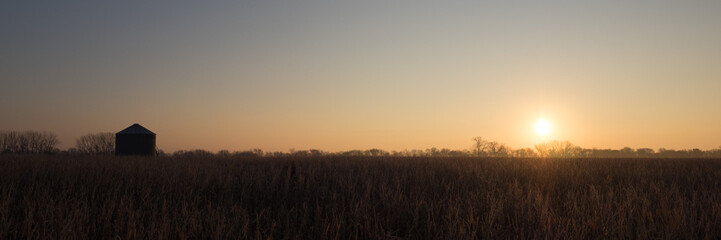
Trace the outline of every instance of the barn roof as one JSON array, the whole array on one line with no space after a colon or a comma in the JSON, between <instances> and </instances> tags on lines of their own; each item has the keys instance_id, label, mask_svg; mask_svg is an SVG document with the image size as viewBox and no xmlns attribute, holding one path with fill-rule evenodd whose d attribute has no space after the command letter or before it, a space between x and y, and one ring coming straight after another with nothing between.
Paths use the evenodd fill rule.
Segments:
<instances>
[{"instance_id":1,"label":"barn roof","mask_svg":"<svg viewBox=\"0 0 721 240\"><path fill-rule=\"evenodd\" d=\"M129 127L117 133L118 134L136 134L151 135L155 135L155 133L154 133L140 125L136 123Z\"/></svg>"}]
</instances>

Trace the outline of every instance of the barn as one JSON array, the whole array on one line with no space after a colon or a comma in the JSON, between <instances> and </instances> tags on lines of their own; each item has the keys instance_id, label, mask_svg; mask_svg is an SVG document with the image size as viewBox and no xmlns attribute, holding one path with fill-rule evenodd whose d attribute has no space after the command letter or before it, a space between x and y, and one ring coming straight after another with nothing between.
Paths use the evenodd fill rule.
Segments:
<instances>
[{"instance_id":1,"label":"barn","mask_svg":"<svg viewBox=\"0 0 721 240\"><path fill-rule=\"evenodd\" d=\"M139 155L152 156L156 154L156 134L136 123L129 127L117 133L116 132L115 147L115 154L119 156Z\"/></svg>"}]
</instances>

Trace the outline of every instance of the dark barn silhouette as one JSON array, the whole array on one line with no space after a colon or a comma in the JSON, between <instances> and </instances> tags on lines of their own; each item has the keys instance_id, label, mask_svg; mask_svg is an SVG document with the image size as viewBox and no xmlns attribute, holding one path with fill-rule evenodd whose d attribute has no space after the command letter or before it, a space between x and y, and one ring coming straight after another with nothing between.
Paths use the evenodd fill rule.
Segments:
<instances>
[{"instance_id":1,"label":"dark barn silhouette","mask_svg":"<svg viewBox=\"0 0 721 240\"><path fill-rule=\"evenodd\" d=\"M139 155L152 156L156 154L156 134L136 123L129 127L117 133L116 132L115 150L115 154L119 156Z\"/></svg>"}]
</instances>

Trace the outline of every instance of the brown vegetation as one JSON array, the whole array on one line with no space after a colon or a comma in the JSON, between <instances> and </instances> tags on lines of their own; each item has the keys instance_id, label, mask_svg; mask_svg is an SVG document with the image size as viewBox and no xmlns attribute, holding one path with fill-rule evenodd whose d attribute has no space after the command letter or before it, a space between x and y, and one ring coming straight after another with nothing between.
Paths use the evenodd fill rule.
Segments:
<instances>
[{"instance_id":1,"label":"brown vegetation","mask_svg":"<svg viewBox=\"0 0 721 240\"><path fill-rule=\"evenodd\" d=\"M434 239L513 238L588 239L611 238L718 239L721 234L721 161L709 159L564 159L508 158L348 157L335 156L305 157L251 158L188 155L156 158L119 158L111 156L61 156L0 155L0 239L53 238L105 239L114 238L172 239L176 238L309 239L376 239L381 238Z\"/></svg>"}]
</instances>

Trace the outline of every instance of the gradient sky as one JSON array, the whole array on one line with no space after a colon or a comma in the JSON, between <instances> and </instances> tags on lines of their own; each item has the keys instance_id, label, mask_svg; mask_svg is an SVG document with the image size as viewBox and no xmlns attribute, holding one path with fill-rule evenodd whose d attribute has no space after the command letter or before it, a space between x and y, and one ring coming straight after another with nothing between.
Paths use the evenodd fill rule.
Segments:
<instances>
[{"instance_id":1,"label":"gradient sky","mask_svg":"<svg viewBox=\"0 0 721 240\"><path fill-rule=\"evenodd\" d=\"M10 1L0 2L0 130L29 130L52 131L60 137L62 148L72 147L79 136L97 132L115 132L137 122L158 134L158 147L168 152L180 149L237 150L260 148L269 151L316 148L330 151L376 148L395 150L441 147L467 149L475 135L505 143L514 148L529 147L549 139L567 140L587 148L717 148L721 142L721 1L373 1ZM553 125L550 135L540 138L533 130L534 123L543 117Z\"/></svg>"}]
</instances>

